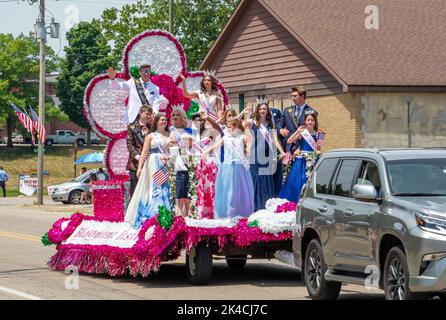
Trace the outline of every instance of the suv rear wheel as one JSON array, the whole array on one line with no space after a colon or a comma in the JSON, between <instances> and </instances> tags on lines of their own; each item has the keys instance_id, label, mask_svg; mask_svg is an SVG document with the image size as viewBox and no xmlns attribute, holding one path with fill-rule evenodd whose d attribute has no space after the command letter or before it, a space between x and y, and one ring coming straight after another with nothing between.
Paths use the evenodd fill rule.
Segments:
<instances>
[{"instance_id":1,"label":"suv rear wheel","mask_svg":"<svg viewBox=\"0 0 446 320\"><path fill-rule=\"evenodd\" d=\"M339 295L342 283L336 282L330 282L326 281L324 276L327 270L327 266L326 266L321 245L317 239L313 239L308 246L305 256L304 273L304 278L308 293L313 300L335 300Z\"/></svg>"},{"instance_id":2,"label":"suv rear wheel","mask_svg":"<svg viewBox=\"0 0 446 320\"><path fill-rule=\"evenodd\" d=\"M396 246L392 248L389 252L386 259L384 269L384 288L386 300L409 300L426 299L427 295L420 293L414 293L409 290L409 271L406 257L401 247Z\"/></svg>"}]
</instances>

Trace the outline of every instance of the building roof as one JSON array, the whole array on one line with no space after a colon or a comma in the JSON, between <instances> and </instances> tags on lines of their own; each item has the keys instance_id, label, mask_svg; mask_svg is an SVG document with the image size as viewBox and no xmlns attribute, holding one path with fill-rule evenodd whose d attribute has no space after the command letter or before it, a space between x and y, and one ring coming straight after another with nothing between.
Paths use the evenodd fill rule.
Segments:
<instances>
[{"instance_id":1,"label":"building roof","mask_svg":"<svg viewBox=\"0 0 446 320\"><path fill-rule=\"evenodd\" d=\"M223 33L231 33L237 22L237 16L241 15L249 2L257 1L263 6L344 86L344 90L372 86L381 87L385 86L398 87L422 86L439 87L446 87L446 34L445 30L446 12L446 0L375 0L371 2L366 0L242 0L229 22L203 62L201 67L207 67L214 55L213 51L219 48L226 37ZM369 30L364 26L367 16L366 7L373 3L379 9L379 30Z\"/></svg>"}]
</instances>

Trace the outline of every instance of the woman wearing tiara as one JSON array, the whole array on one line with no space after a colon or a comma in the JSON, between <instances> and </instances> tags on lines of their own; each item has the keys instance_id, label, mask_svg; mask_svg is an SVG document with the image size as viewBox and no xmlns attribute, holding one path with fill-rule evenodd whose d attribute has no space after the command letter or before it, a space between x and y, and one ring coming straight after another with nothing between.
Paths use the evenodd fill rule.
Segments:
<instances>
[{"instance_id":1,"label":"woman wearing tiara","mask_svg":"<svg viewBox=\"0 0 446 320\"><path fill-rule=\"evenodd\" d=\"M200 91L188 92L187 87L186 80L184 76L180 75L181 80L182 78L183 94L184 97L190 99L197 99L200 107L200 111L205 111L212 120L216 121L223 116L222 100L222 96L218 88L218 83L215 77L210 73L206 73L201 81L200 86Z\"/></svg>"},{"instance_id":2,"label":"woman wearing tiara","mask_svg":"<svg viewBox=\"0 0 446 320\"><path fill-rule=\"evenodd\" d=\"M253 138L250 166L250 172L253 180L254 190L254 210L257 211L265 208L266 201L274 197L274 181L273 176L277 168L277 148L282 158L286 154L278 140L271 110L266 101L258 101L260 102L256 107L253 116L253 120L248 122L247 127L251 129Z\"/></svg>"},{"instance_id":3,"label":"woman wearing tiara","mask_svg":"<svg viewBox=\"0 0 446 320\"><path fill-rule=\"evenodd\" d=\"M299 127L297 131L290 136L287 141L288 144L298 143L299 148L295 151L293 156L296 156L296 158L286 179L286 180L279 193L279 197L295 202L299 200L302 187L307 182L307 171L311 168L307 167L307 161L314 160L321 151L322 131L318 131L318 121L316 113L310 111L305 114L304 119L305 125Z\"/></svg>"},{"instance_id":4,"label":"woman wearing tiara","mask_svg":"<svg viewBox=\"0 0 446 320\"><path fill-rule=\"evenodd\" d=\"M201 158L195 167L195 171L198 182L197 189L197 200L195 204L197 208L198 218L201 219L206 218L211 220L214 216L215 184L218 168L219 161L216 153L211 153L209 157L205 159ZM217 123L212 120L203 110L201 113L194 114L192 119L197 130L197 135L194 147L196 154L200 155L205 149L215 144L217 136L207 135L207 133L205 125L207 121L221 136L223 132Z\"/></svg>"},{"instance_id":5,"label":"woman wearing tiara","mask_svg":"<svg viewBox=\"0 0 446 320\"><path fill-rule=\"evenodd\" d=\"M130 222L134 228L140 228L145 220L155 215L158 211L158 206L164 206L171 211L170 191L166 164L169 159L168 148L176 143L170 139L170 133L167 125L168 121L165 113L160 113L156 115L154 123L151 129L151 133L146 136L137 171L137 175L139 179L125 215L125 220Z\"/></svg>"},{"instance_id":6,"label":"woman wearing tiara","mask_svg":"<svg viewBox=\"0 0 446 320\"><path fill-rule=\"evenodd\" d=\"M247 153L249 157L250 145L250 139L244 133L244 129L239 119L232 119L227 124L227 132L221 140L213 146L208 148L201 156L205 159L208 153L224 145L225 153L224 161L219 169L216 180L215 193L215 201L214 218L218 219L231 218L239 216L243 217L247 217L254 212L254 190L252 180L249 171L249 162L245 154L245 150L249 150Z\"/></svg>"}]
</instances>

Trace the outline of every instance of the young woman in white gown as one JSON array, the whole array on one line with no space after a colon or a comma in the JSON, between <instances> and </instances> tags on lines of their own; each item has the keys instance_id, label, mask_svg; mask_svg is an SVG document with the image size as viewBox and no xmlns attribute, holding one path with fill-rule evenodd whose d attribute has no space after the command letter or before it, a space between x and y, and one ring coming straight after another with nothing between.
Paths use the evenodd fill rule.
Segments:
<instances>
[{"instance_id":1,"label":"young woman in white gown","mask_svg":"<svg viewBox=\"0 0 446 320\"><path fill-rule=\"evenodd\" d=\"M139 180L126 212L125 216L125 220L131 223L134 228L140 228L147 219L157 214L159 206L165 206L169 211L172 208L169 181L167 178L163 183L161 179L154 179L154 176L165 176L168 172L166 164L169 159L168 151L170 146L176 143L170 139L167 116L163 113L159 113L155 118L154 124L151 129L151 133L146 136L138 167L137 174Z\"/></svg>"}]
</instances>

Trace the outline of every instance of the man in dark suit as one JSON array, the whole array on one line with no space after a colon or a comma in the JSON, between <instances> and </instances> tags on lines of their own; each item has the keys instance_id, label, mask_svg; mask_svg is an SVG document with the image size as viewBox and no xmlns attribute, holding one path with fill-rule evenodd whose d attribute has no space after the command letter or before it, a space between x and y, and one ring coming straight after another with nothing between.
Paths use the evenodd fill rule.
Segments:
<instances>
[{"instance_id":1,"label":"man in dark suit","mask_svg":"<svg viewBox=\"0 0 446 320\"><path fill-rule=\"evenodd\" d=\"M301 126L305 124L304 122L305 112L313 111L317 116L317 111L311 107L305 102L307 94L303 86L297 86L292 88L292 97L293 105L283 110L282 122L279 131L280 135L284 138L283 143L287 152L294 152L298 147L297 143L289 144L285 143L290 135L291 135Z\"/></svg>"},{"instance_id":2,"label":"man in dark suit","mask_svg":"<svg viewBox=\"0 0 446 320\"><path fill-rule=\"evenodd\" d=\"M128 126L126 140L127 144L127 148L129 152L129 157L126 168L129 172L130 180L130 196L132 196L137 185L138 179L136 174L142 151L144 143L145 136L149 133L149 129L152 124L153 126L154 118L153 109L148 105L142 105L139 112L139 118L134 122Z\"/></svg>"}]
</instances>

